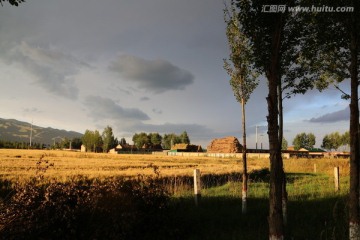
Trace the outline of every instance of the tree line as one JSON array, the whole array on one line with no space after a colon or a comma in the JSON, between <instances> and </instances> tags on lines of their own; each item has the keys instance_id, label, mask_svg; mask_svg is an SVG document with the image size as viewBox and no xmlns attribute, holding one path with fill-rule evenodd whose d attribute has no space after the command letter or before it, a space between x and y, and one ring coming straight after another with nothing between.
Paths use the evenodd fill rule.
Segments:
<instances>
[{"instance_id":1,"label":"tree line","mask_svg":"<svg viewBox=\"0 0 360 240\"><path fill-rule=\"evenodd\" d=\"M350 135L349 131L344 132L346 133L341 134L338 132L333 132L329 134L326 134L323 138L321 148L325 149L329 151L333 150L337 150L342 146L349 146L350 142ZM308 149L313 149L316 142L316 138L314 134L312 133L307 133L303 132L296 135L292 143L294 147L294 150L298 150L302 148ZM288 146L286 141L283 137L282 146L282 150L286 150Z\"/></svg>"},{"instance_id":2,"label":"tree line","mask_svg":"<svg viewBox=\"0 0 360 240\"><path fill-rule=\"evenodd\" d=\"M152 147L160 146L164 149L169 149L174 145L179 143L190 144L190 139L186 131L185 131L178 135L174 133L166 134L165 133L162 137L159 133L151 133L147 134L143 132L141 133L135 133L135 134L132 139L134 143L134 145L138 148L142 148L144 145Z\"/></svg>"},{"instance_id":3,"label":"tree line","mask_svg":"<svg viewBox=\"0 0 360 240\"><path fill-rule=\"evenodd\" d=\"M101 134L98 130L86 130L84 134L81 138L75 138L71 139L67 138L61 138L61 141L55 141L51 144L37 143L33 142L30 147L30 142L24 142L0 140L0 148L19 149L71 149L80 149L82 144L90 152L109 152L110 149L114 148L118 145L127 146L131 146L127 143L125 138L118 139L114 136L112 127L106 126ZM167 133L162 136L158 133L147 133L143 132L134 134L132 138L134 145L137 149L141 149L145 147L149 149L154 148L170 149L174 145L180 143L190 144L190 139L186 131L183 131L180 135L173 133Z\"/></svg>"},{"instance_id":4,"label":"tree line","mask_svg":"<svg viewBox=\"0 0 360 240\"><path fill-rule=\"evenodd\" d=\"M42 149L47 146L46 144L38 143L32 143L32 145L30 148L30 143L28 142L8 141L4 140L0 140L0 148L15 149L30 149L28 148L37 149Z\"/></svg>"},{"instance_id":5,"label":"tree line","mask_svg":"<svg viewBox=\"0 0 360 240\"><path fill-rule=\"evenodd\" d=\"M32 142L31 147L29 142L21 141L22 142L16 141L0 140L0 148L15 149L70 149L70 145L71 145L71 149L80 149L82 142L80 138L74 138L72 139L64 138L59 142L55 142L52 144L39 143L37 142Z\"/></svg>"},{"instance_id":6,"label":"tree line","mask_svg":"<svg viewBox=\"0 0 360 240\"><path fill-rule=\"evenodd\" d=\"M132 138L134 145L137 149L147 148L148 149L170 149L174 145L178 143L183 143L190 144L190 139L186 131L185 131L178 135L174 133L166 134L162 136L158 133L147 133L143 132L139 133L135 133ZM101 134L98 130L86 130L81 140L87 151L94 152L107 152L111 149L116 147L119 144L124 147L128 147L131 146L127 143L125 138L122 138L119 140L114 136L112 127L108 126L107 125Z\"/></svg>"}]
</instances>

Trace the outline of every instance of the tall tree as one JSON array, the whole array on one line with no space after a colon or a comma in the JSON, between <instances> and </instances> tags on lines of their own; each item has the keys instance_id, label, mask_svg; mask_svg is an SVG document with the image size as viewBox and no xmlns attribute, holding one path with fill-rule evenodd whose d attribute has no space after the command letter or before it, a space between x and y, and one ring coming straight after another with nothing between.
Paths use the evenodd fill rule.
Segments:
<instances>
[{"instance_id":1,"label":"tall tree","mask_svg":"<svg viewBox=\"0 0 360 240\"><path fill-rule=\"evenodd\" d=\"M162 136L158 133L150 133L148 137L149 138L151 143L153 146L156 145L160 145L162 142Z\"/></svg>"},{"instance_id":2,"label":"tall tree","mask_svg":"<svg viewBox=\"0 0 360 240\"><path fill-rule=\"evenodd\" d=\"M182 132L180 136L178 137L180 137L181 143L190 144L190 139L186 131L185 131L183 132Z\"/></svg>"},{"instance_id":3,"label":"tall tree","mask_svg":"<svg viewBox=\"0 0 360 240\"><path fill-rule=\"evenodd\" d=\"M86 148L86 151L97 152L102 146L102 139L100 134L98 130L92 131L87 129L81 139L83 144Z\"/></svg>"},{"instance_id":4,"label":"tall tree","mask_svg":"<svg viewBox=\"0 0 360 240\"><path fill-rule=\"evenodd\" d=\"M327 134L324 136L323 141L321 147L326 149L329 150L335 149L336 151L342 144L342 134L341 136L339 132L332 132L334 133Z\"/></svg>"},{"instance_id":5,"label":"tall tree","mask_svg":"<svg viewBox=\"0 0 360 240\"><path fill-rule=\"evenodd\" d=\"M316 83L307 76L306 68L298 67L302 49L302 38L307 27L298 16L296 12L290 13L287 8L299 5L305 1L299 0L274 0L268 1L264 0L260 1L248 0L236 0L237 6L240 10L239 18L243 32L250 40L251 46L253 49L255 66L259 71L265 75L268 81L268 89L269 91L267 99L268 107L268 128L270 155L270 165L272 172L270 187L270 198L269 237L279 236L283 236L283 222L286 213L277 207L281 196L283 208L286 212L286 204L287 198L285 172L284 174L281 153L281 148L283 136L283 110L282 101L294 94L301 93L305 93L308 89L312 89ZM279 193L278 184L282 184L281 189L282 193ZM278 217L284 212L283 218ZM279 180L280 176L284 179Z\"/></svg>"},{"instance_id":6,"label":"tall tree","mask_svg":"<svg viewBox=\"0 0 360 240\"><path fill-rule=\"evenodd\" d=\"M103 130L102 134L103 148L103 152L107 153L110 149L115 147L115 136L114 138L112 127L108 126Z\"/></svg>"},{"instance_id":7,"label":"tall tree","mask_svg":"<svg viewBox=\"0 0 360 240\"><path fill-rule=\"evenodd\" d=\"M316 142L316 138L314 134L312 133L307 133L303 132L301 133L296 135L293 141L294 148L295 150L299 150L300 148L304 148L309 149L313 148Z\"/></svg>"},{"instance_id":8,"label":"tall tree","mask_svg":"<svg viewBox=\"0 0 360 240\"><path fill-rule=\"evenodd\" d=\"M248 178L247 167L246 121L246 115L245 106L249 99L251 94L255 89L259 83L257 78L259 74L254 69L252 59L253 55L249 40L241 31L239 20L237 16L238 14L235 9L234 3L232 2L230 9L225 5L224 18L226 25L226 32L230 53L229 60L224 59L224 68L230 77L230 82L235 98L241 105L242 118L241 119L242 123L243 143L243 149L242 153L243 167L242 182L243 180L242 191L242 212L246 213L247 209L246 205L247 201Z\"/></svg>"},{"instance_id":9,"label":"tall tree","mask_svg":"<svg viewBox=\"0 0 360 240\"><path fill-rule=\"evenodd\" d=\"M182 143L181 138L177 135L174 133L170 133L172 134L164 134L163 139L163 148L166 149L171 149L172 146L178 143Z\"/></svg>"},{"instance_id":10,"label":"tall tree","mask_svg":"<svg viewBox=\"0 0 360 240\"><path fill-rule=\"evenodd\" d=\"M132 139L135 145L138 149L140 149L145 145L150 143L150 141L149 136L144 132L140 132L142 133L135 133Z\"/></svg>"},{"instance_id":11,"label":"tall tree","mask_svg":"<svg viewBox=\"0 0 360 240\"><path fill-rule=\"evenodd\" d=\"M288 142L287 141L283 136L282 140L282 144L280 145L282 145L281 149L283 150L287 150L288 146Z\"/></svg>"},{"instance_id":12,"label":"tall tree","mask_svg":"<svg viewBox=\"0 0 360 240\"><path fill-rule=\"evenodd\" d=\"M286 12L283 13L279 11L269 13L264 11L264 7L279 6L283 6L287 3L281 0L277 1L261 1L237 0L237 6L240 10L239 16L242 32L249 38L254 54L254 59L255 67L266 76L268 84L268 94L267 98L268 112L267 120L268 124L269 147L270 159L270 180L269 203L269 239L283 239L284 235L284 228L282 204L283 200L284 181L284 177L283 163L281 153L281 141L279 133L279 96L278 89L281 79L282 70L290 63L283 63L282 59L291 59L282 57L285 50L285 44L288 49L295 49L291 42L286 43L284 36L285 25L287 16ZM289 28L286 33L290 33L294 29Z\"/></svg>"},{"instance_id":13,"label":"tall tree","mask_svg":"<svg viewBox=\"0 0 360 240\"><path fill-rule=\"evenodd\" d=\"M330 83L336 84L346 79L350 78L350 94L343 93L343 99L350 99L350 183L349 210L349 239L360 239L359 186L360 177L359 170L360 162L359 137L359 107L358 98L360 46L360 2L356 0L343 0L339 1L323 0L321 4L334 7L341 6L353 7L352 12L329 12L321 14L313 14L307 24L308 34L307 41L304 41L304 49L310 49L303 52L308 54L303 56L303 62L310 69L311 73L321 79L321 83L326 85Z\"/></svg>"},{"instance_id":14,"label":"tall tree","mask_svg":"<svg viewBox=\"0 0 360 240\"><path fill-rule=\"evenodd\" d=\"M348 147L350 144L350 135L349 131L346 131L341 137L341 144Z\"/></svg>"},{"instance_id":15,"label":"tall tree","mask_svg":"<svg viewBox=\"0 0 360 240\"><path fill-rule=\"evenodd\" d=\"M119 142L119 143L121 146L125 146L127 143L125 138L121 138Z\"/></svg>"},{"instance_id":16,"label":"tall tree","mask_svg":"<svg viewBox=\"0 0 360 240\"><path fill-rule=\"evenodd\" d=\"M95 130L93 136L93 152L97 152L101 151L101 149L103 145L102 137L101 136L99 131L97 130Z\"/></svg>"},{"instance_id":17,"label":"tall tree","mask_svg":"<svg viewBox=\"0 0 360 240\"><path fill-rule=\"evenodd\" d=\"M71 141L72 149L81 149L81 147L82 143L81 138L73 138Z\"/></svg>"},{"instance_id":18,"label":"tall tree","mask_svg":"<svg viewBox=\"0 0 360 240\"><path fill-rule=\"evenodd\" d=\"M86 151L91 151L93 144L93 137L92 137L94 133L93 132L93 131L87 129L82 137L82 142L86 149Z\"/></svg>"}]
</instances>

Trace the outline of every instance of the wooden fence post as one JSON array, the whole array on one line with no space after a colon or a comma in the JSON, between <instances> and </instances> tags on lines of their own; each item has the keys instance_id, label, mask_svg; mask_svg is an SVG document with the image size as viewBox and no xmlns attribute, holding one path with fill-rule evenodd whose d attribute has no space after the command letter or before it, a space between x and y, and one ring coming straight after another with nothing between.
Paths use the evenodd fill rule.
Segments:
<instances>
[{"instance_id":1,"label":"wooden fence post","mask_svg":"<svg viewBox=\"0 0 360 240\"><path fill-rule=\"evenodd\" d=\"M314 164L314 173L317 173L317 166L318 165Z\"/></svg>"},{"instance_id":2,"label":"wooden fence post","mask_svg":"<svg viewBox=\"0 0 360 240\"><path fill-rule=\"evenodd\" d=\"M201 196L201 178L200 178L201 176L200 169L195 169L194 172L194 186L195 202L196 206L198 206L198 203Z\"/></svg>"},{"instance_id":3,"label":"wooden fence post","mask_svg":"<svg viewBox=\"0 0 360 240\"><path fill-rule=\"evenodd\" d=\"M340 182L339 175L339 167L334 167L334 175L335 187L335 191L339 191L340 189L340 185L339 187Z\"/></svg>"}]
</instances>

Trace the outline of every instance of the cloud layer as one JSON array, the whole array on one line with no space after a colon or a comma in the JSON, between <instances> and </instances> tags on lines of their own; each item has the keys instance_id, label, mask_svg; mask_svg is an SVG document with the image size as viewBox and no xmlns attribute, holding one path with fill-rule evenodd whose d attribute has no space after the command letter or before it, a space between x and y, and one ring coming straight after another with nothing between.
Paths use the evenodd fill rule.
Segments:
<instances>
[{"instance_id":1,"label":"cloud layer","mask_svg":"<svg viewBox=\"0 0 360 240\"><path fill-rule=\"evenodd\" d=\"M9 55L12 63L19 65L35 78L35 84L39 86L48 92L59 96L71 99L77 99L79 90L76 85L73 76L79 72L82 67L89 67L89 65L78 60L74 57L59 50L51 48L39 47L35 47L25 42L23 42L16 46L9 51Z\"/></svg>"},{"instance_id":2,"label":"cloud layer","mask_svg":"<svg viewBox=\"0 0 360 240\"><path fill-rule=\"evenodd\" d=\"M112 99L98 96L88 96L85 100L85 105L89 110L89 115L96 121L104 119L119 121L120 120L124 120L141 121L150 119L148 115L142 111L136 108L125 108L119 105Z\"/></svg>"},{"instance_id":3,"label":"cloud layer","mask_svg":"<svg viewBox=\"0 0 360 240\"><path fill-rule=\"evenodd\" d=\"M186 70L180 68L174 65L168 61L159 59L157 60L147 60L139 57L128 55L120 55L118 59L114 61L110 64L109 69L120 74L122 76L127 80L135 81L139 88L151 91L155 93L161 93L170 90L184 90L186 86L190 85L194 82L194 78L193 74Z\"/></svg>"},{"instance_id":4,"label":"cloud layer","mask_svg":"<svg viewBox=\"0 0 360 240\"><path fill-rule=\"evenodd\" d=\"M342 121L348 121L349 119L350 110L349 107L345 108L346 109L341 110L326 114L316 118L312 118L308 121L310 122L315 123L332 123Z\"/></svg>"}]
</instances>

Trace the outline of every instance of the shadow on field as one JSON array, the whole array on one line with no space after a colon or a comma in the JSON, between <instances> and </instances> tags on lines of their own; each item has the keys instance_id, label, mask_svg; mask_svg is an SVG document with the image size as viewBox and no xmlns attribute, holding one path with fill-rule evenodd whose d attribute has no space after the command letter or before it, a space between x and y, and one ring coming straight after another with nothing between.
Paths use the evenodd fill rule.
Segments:
<instances>
[{"instance_id":1,"label":"shadow on field","mask_svg":"<svg viewBox=\"0 0 360 240\"><path fill-rule=\"evenodd\" d=\"M71 182L63 183L55 182L40 186L30 183L22 187L17 186L5 201L0 201L0 239L202 239L212 239L216 240L227 239L268 239L268 224L267 220L269 201L266 197L248 198L247 213L243 215L240 194L221 196L206 195L200 198L197 207L192 196L186 197L180 193L180 197L175 197L168 191L169 187L174 189L178 186L185 186L191 190L193 183L193 177L151 178L138 176L140 178L131 180L121 179L109 179L103 182L91 181ZM286 239L348 239L346 198L342 196L333 196L328 198L314 199L303 198L288 202L288 224L286 228ZM240 187L241 173L220 175L206 175L201 177L204 187L212 190L227 191L228 183L233 182ZM269 179L269 169L261 169L250 173L250 181L267 183ZM287 173L287 180L290 184L300 178L310 178L314 174ZM11 190L9 182L0 182L2 194L7 194Z\"/></svg>"},{"instance_id":2,"label":"shadow on field","mask_svg":"<svg viewBox=\"0 0 360 240\"><path fill-rule=\"evenodd\" d=\"M268 210L268 199L248 199L248 212L244 216L241 211L241 199L224 197L203 197L196 208L193 199L179 199L175 201L170 209L173 216L173 225L181 226L180 231L185 239L237 239L241 240L268 239L268 224L267 220ZM288 207L288 224L286 227L286 239L346 239L348 234L346 221L347 217L347 213L344 198L328 198L328 199L305 201L297 201L289 202Z\"/></svg>"}]
</instances>

